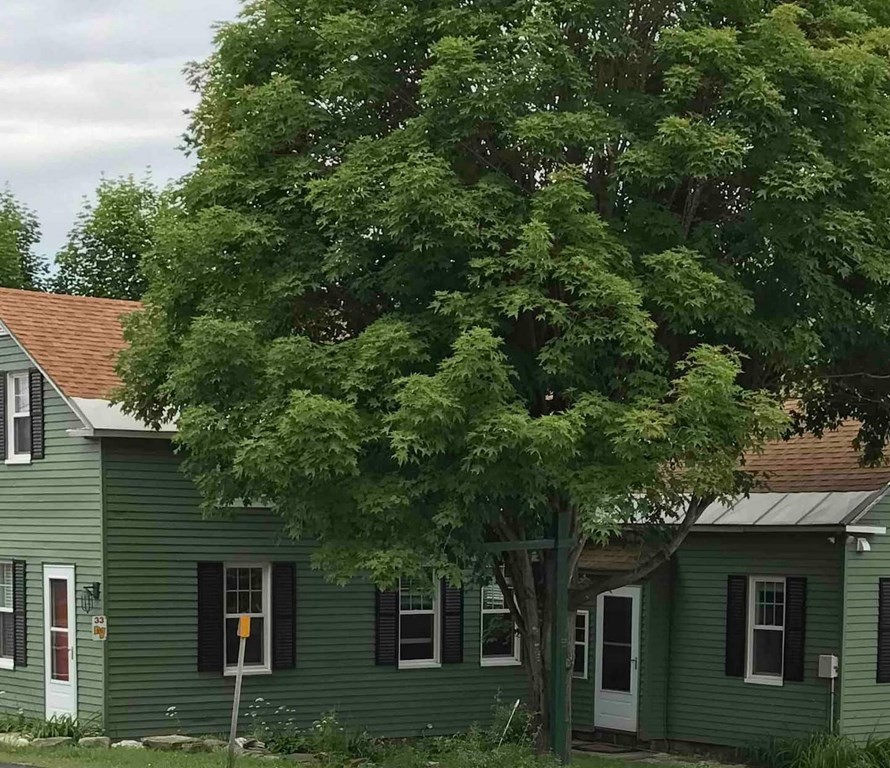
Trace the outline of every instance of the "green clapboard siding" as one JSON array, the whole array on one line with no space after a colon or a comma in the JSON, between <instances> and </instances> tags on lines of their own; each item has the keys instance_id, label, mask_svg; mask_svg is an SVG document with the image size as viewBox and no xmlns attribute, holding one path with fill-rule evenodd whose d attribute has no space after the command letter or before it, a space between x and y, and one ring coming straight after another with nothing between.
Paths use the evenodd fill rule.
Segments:
<instances>
[{"instance_id":1,"label":"green clapboard siding","mask_svg":"<svg viewBox=\"0 0 890 768\"><path fill-rule=\"evenodd\" d=\"M853 542L845 548L846 576L844 603L844 640L839 683L840 725L842 732L859 740L890 736L890 684L877 684L877 649L878 579L890 577L890 536L870 536L871 552L857 553ZM860 522L864 525L890 526L890 500L884 499Z\"/></svg>"},{"instance_id":2,"label":"green clapboard siding","mask_svg":"<svg viewBox=\"0 0 890 768\"><path fill-rule=\"evenodd\" d=\"M169 732L181 727L188 732L217 733L227 730L233 690L233 679L196 672L196 562L284 560L297 563L297 669L246 678L244 687L245 725L249 727L252 703L264 698L259 718L285 706L300 725L308 726L323 713L335 709L344 722L381 734L398 736L453 732L489 718L497 696L510 703L525 692L525 678L521 668L480 668L480 590L468 588L465 597L465 662L431 670L400 670L374 666L374 586L364 581L343 588L330 584L309 565L310 547L286 540L276 519L264 512L242 509L233 519L205 521L199 513L194 486L179 473L177 460L162 441L103 440L107 559L108 667L108 730L116 736ZM169 707L176 707L177 719L165 715Z\"/></svg>"},{"instance_id":3,"label":"green clapboard siding","mask_svg":"<svg viewBox=\"0 0 890 768\"><path fill-rule=\"evenodd\" d=\"M818 655L840 652L844 548L829 541L828 534L798 532L791 534L693 534L678 552L675 565L674 602L670 640L670 672L667 720L670 739L734 746L747 746L779 736L790 736L827 728L829 711L829 691L825 681L817 678ZM755 685L724 675L725 595L727 577L732 574L775 576L803 576L808 578L805 682L776 686Z\"/></svg>"},{"instance_id":4,"label":"green clapboard siding","mask_svg":"<svg viewBox=\"0 0 890 768\"><path fill-rule=\"evenodd\" d=\"M672 566L663 566L655 572L643 586L642 595L641 627L639 723L638 727L639 737L644 740L660 740L667 737L667 709L670 639Z\"/></svg>"},{"instance_id":5,"label":"green clapboard siding","mask_svg":"<svg viewBox=\"0 0 890 768\"><path fill-rule=\"evenodd\" d=\"M589 633L587 651L587 667L588 673L586 678L572 677L572 727L576 730L589 732L594 730L595 664L596 600L586 607L589 613Z\"/></svg>"},{"instance_id":6,"label":"green clapboard siding","mask_svg":"<svg viewBox=\"0 0 890 768\"><path fill-rule=\"evenodd\" d=\"M19 559L27 561L28 667L0 671L0 713L22 708L27 715L41 717L45 714L43 565L74 565L77 590L90 582L103 582L102 553L102 517L100 451L98 443L68 435L66 430L83 426L47 381L45 385L45 412L46 458L28 465L0 465L0 559ZM101 717L103 710L103 645L90 639L90 616L81 611L78 600L77 617L78 692L80 717ZM0 336L0 373L27 369L33 365L12 338Z\"/></svg>"}]
</instances>

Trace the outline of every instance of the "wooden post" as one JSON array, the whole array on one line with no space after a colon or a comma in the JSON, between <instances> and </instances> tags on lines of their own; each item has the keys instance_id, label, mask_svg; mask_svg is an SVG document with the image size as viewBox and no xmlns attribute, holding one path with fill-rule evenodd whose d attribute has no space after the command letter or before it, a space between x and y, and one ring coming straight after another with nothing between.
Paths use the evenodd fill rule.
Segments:
<instances>
[{"instance_id":1,"label":"wooden post","mask_svg":"<svg viewBox=\"0 0 890 768\"><path fill-rule=\"evenodd\" d=\"M235 751L240 705L246 644L247 639L250 635L250 616L240 616L238 630L239 644L238 659L236 673L234 697L227 760L227 768L233 768L235 761Z\"/></svg>"},{"instance_id":2,"label":"wooden post","mask_svg":"<svg viewBox=\"0 0 890 768\"><path fill-rule=\"evenodd\" d=\"M566 712L568 704L566 700L567 666L568 648L567 637L569 614L568 606L569 572L569 557L570 517L568 510L561 510L556 513L555 528L555 597L551 631L551 704L550 717L552 745L554 754L562 764L568 764L571 758Z\"/></svg>"}]
</instances>

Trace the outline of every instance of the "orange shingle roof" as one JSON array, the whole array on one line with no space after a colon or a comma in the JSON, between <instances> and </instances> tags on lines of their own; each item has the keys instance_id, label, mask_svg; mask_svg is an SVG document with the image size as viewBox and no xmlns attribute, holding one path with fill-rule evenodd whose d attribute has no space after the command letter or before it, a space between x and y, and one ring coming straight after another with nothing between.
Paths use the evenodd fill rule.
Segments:
<instances>
[{"instance_id":1,"label":"orange shingle roof","mask_svg":"<svg viewBox=\"0 0 890 768\"><path fill-rule=\"evenodd\" d=\"M890 465L873 468L860 466L860 453L852 446L859 430L859 422L847 422L836 431L826 432L821 439L809 434L788 440L768 444L762 454L748 456L744 469L756 474L759 482L756 490L790 493L801 492L860 491L877 490L890 482Z\"/></svg>"},{"instance_id":2,"label":"orange shingle roof","mask_svg":"<svg viewBox=\"0 0 890 768\"><path fill-rule=\"evenodd\" d=\"M121 317L140 308L139 302L69 296L11 289L0 288L0 320L66 396L96 399L108 399L111 392L120 382L115 372L115 357L125 346L121 325Z\"/></svg>"}]
</instances>

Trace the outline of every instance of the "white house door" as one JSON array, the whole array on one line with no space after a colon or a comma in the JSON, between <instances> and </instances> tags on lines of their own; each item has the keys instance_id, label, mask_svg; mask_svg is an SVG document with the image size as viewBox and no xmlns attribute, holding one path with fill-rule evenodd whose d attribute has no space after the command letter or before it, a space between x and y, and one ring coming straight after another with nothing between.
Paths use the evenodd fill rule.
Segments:
<instances>
[{"instance_id":1,"label":"white house door","mask_svg":"<svg viewBox=\"0 0 890 768\"><path fill-rule=\"evenodd\" d=\"M617 731L636 732L638 719L640 620L640 599L641 591L639 587L625 587L599 596L597 601L595 695L594 719L596 727Z\"/></svg>"},{"instance_id":2,"label":"white house door","mask_svg":"<svg viewBox=\"0 0 890 768\"><path fill-rule=\"evenodd\" d=\"M46 717L67 715L77 717L77 681L76 658L75 570L73 566L48 566L44 567L45 636L44 641L46 651L45 662L45 689Z\"/></svg>"}]
</instances>

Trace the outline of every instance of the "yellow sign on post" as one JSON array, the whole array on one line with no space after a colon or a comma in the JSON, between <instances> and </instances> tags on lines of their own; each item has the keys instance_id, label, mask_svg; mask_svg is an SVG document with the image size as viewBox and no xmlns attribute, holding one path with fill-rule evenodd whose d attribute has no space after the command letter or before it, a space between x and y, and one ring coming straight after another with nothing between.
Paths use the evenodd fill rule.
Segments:
<instances>
[{"instance_id":1,"label":"yellow sign on post","mask_svg":"<svg viewBox=\"0 0 890 768\"><path fill-rule=\"evenodd\" d=\"M239 638L239 649L235 683L235 687L227 763L228 768L233 768L235 760L235 743L237 732L245 655L246 641L250 637L251 619L249 615L240 615L237 634Z\"/></svg>"}]
</instances>

